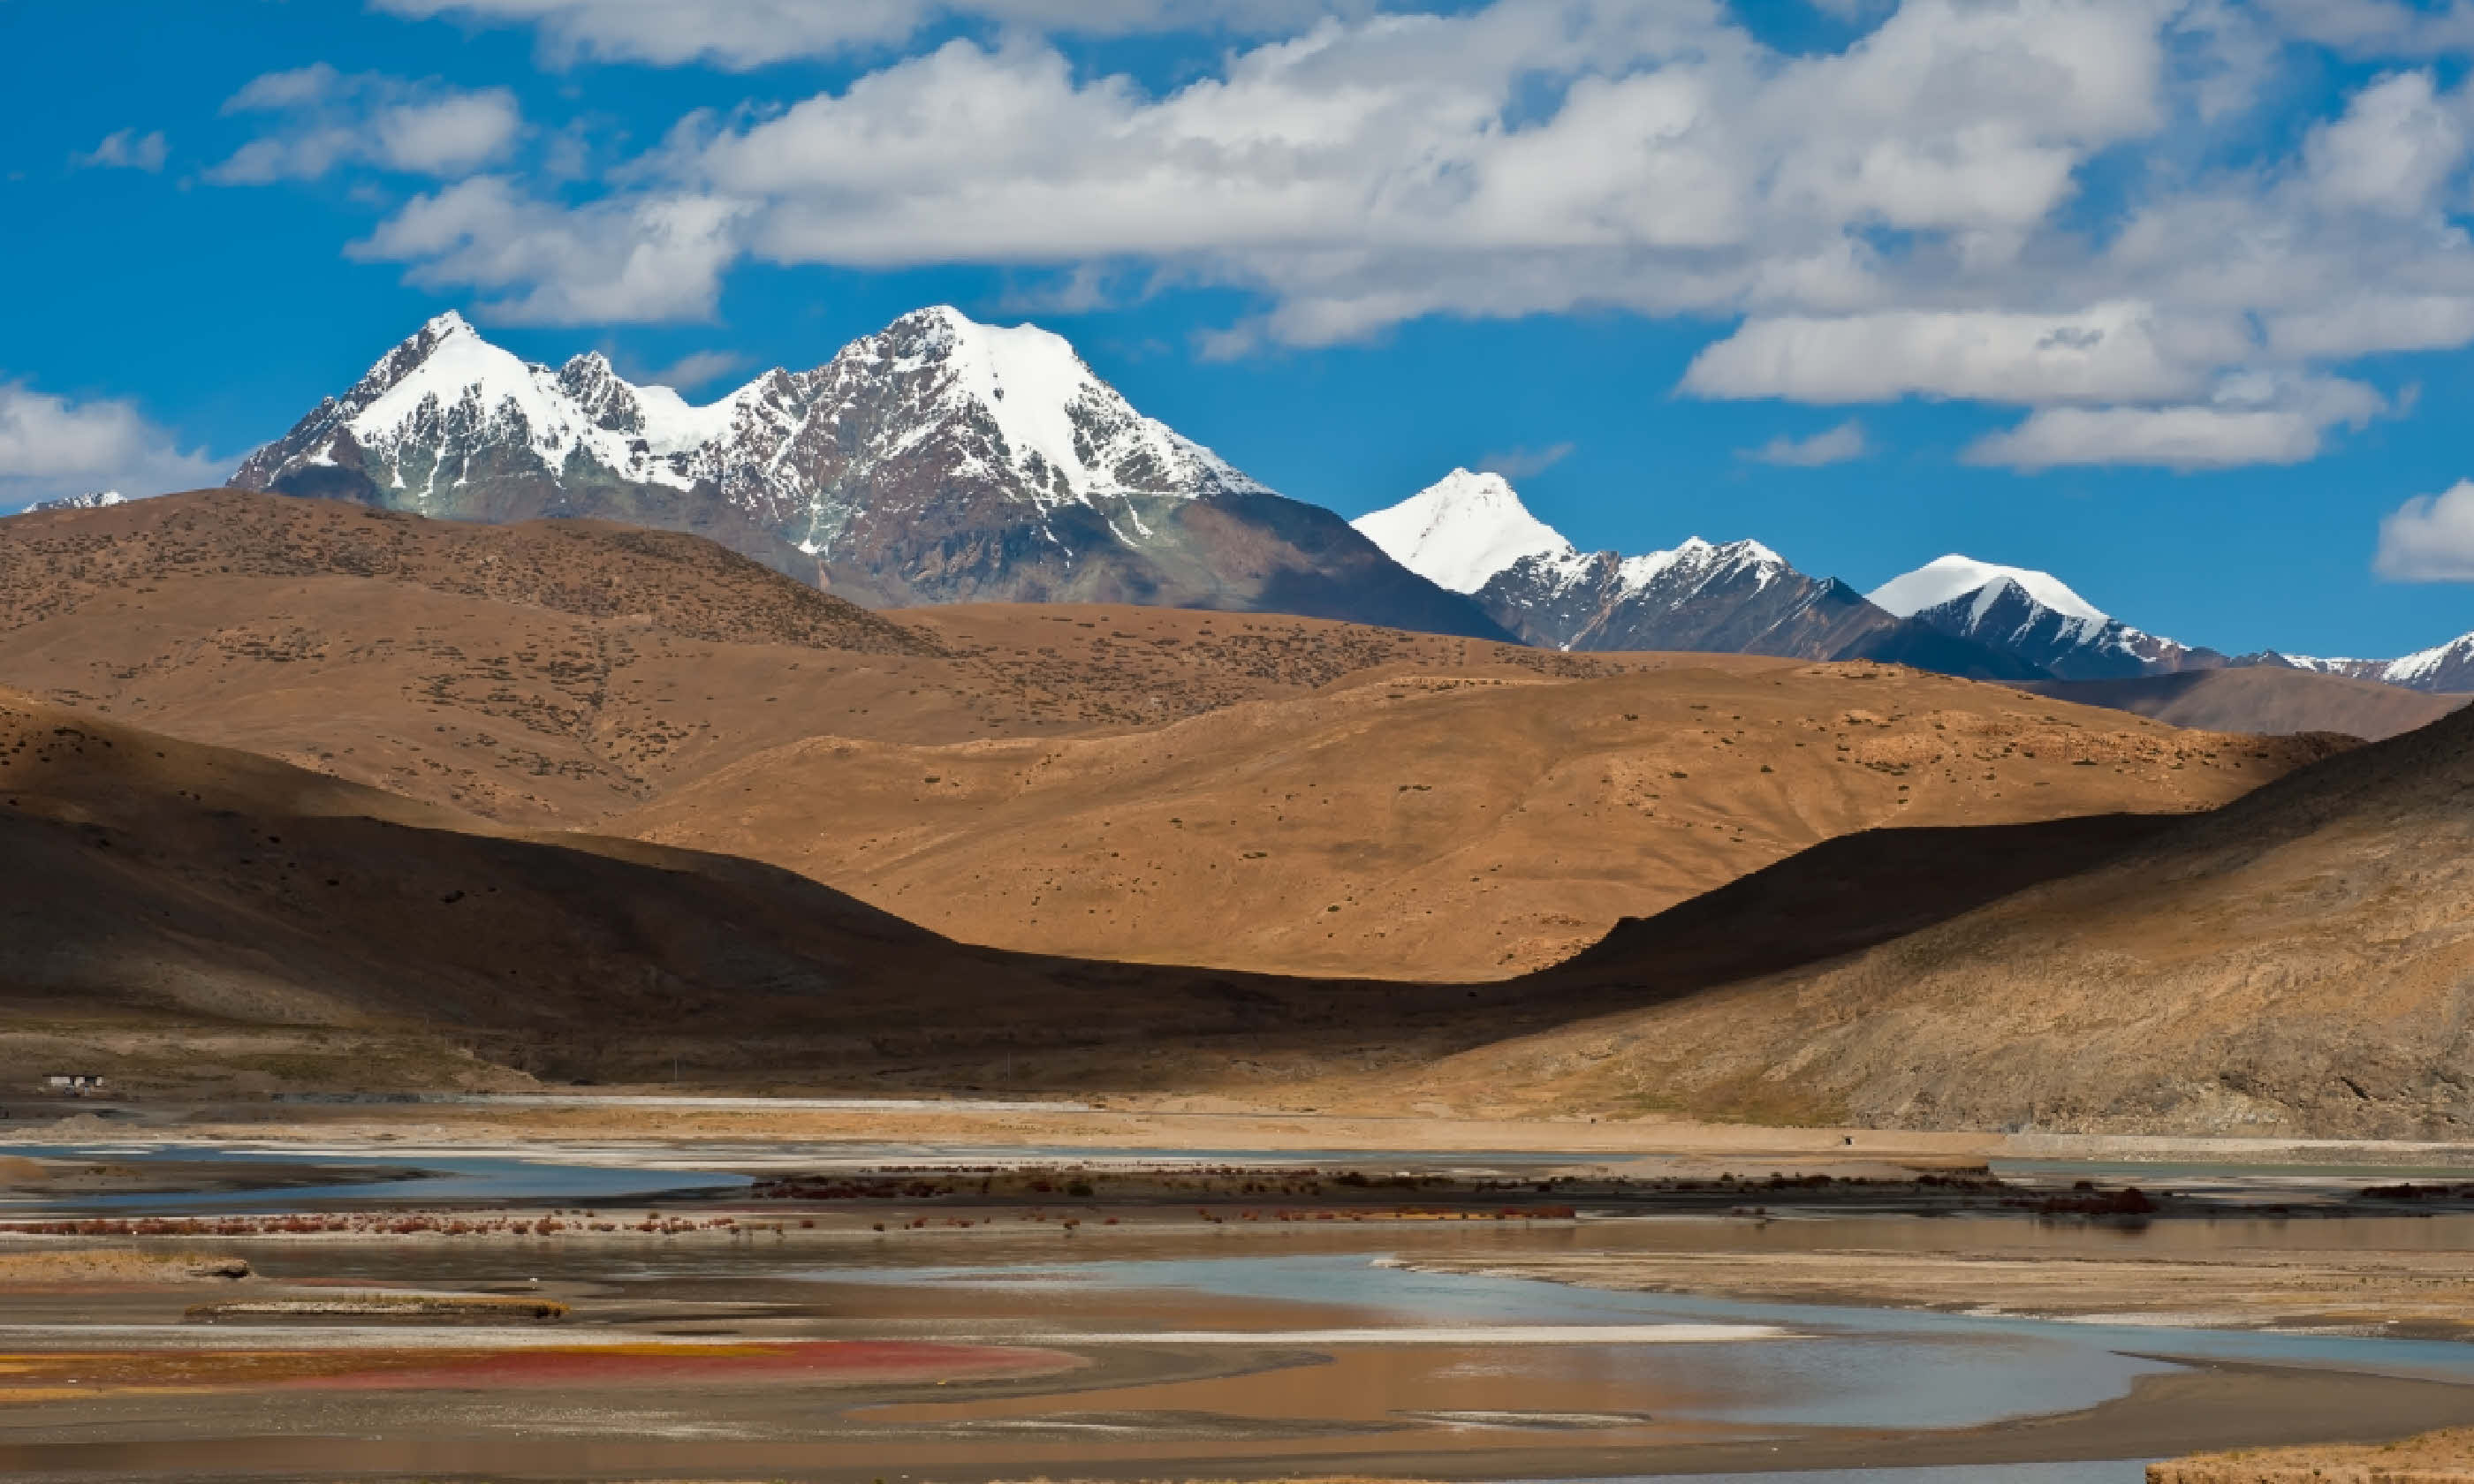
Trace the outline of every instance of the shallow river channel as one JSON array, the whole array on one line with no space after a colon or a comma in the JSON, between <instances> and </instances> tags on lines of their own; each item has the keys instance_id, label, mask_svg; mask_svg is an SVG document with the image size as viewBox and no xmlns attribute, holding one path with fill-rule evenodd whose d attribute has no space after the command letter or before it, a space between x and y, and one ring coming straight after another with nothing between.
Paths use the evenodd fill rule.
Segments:
<instances>
[{"instance_id":1,"label":"shallow river channel","mask_svg":"<svg viewBox=\"0 0 2474 1484\"><path fill-rule=\"evenodd\" d=\"M2179 1417L2243 1415L2352 1388L2446 1413L2459 1387L2474 1421L2474 1344L1763 1303L1592 1289L1486 1273L1485 1263L1568 1253L2004 1249L2028 1254L2365 1245L2474 1254L2474 1219L2234 1217L2125 1226L2001 1216L1587 1217L1576 1222L1279 1231L997 1229L911 1233L796 1229L648 1241L574 1236L476 1241L248 1235L217 1241L277 1283L552 1296L574 1309L561 1324L199 1323L167 1301L11 1302L0 1315L0 1352L90 1355L95 1376L0 1395L0 1474L71 1478L379 1476L957 1478L1218 1476L1363 1471L1430 1477L1671 1477L2008 1484L2129 1484ZM274 1190L56 1196L0 1207L0 1221L60 1213L212 1213L470 1201L552 1207L695 1198L745 1213L746 1173L388 1151L377 1157L289 1153L338 1173ZM199 1160L196 1146L0 1149L42 1159ZM111 1380L136 1361L188 1365L185 1394ZM264 1151L215 1150L215 1161L275 1161ZM2097 1423L2035 1424L2095 1409Z\"/></svg>"}]
</instances>

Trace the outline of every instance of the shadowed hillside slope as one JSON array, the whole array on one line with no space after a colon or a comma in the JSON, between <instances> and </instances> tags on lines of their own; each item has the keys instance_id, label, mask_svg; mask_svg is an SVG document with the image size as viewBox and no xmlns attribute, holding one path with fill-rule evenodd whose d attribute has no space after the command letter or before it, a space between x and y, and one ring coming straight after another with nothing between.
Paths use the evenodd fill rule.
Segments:
<instances>
[{"instance_id":1,"label":"shadowed hillside slope","mask_svg":"<svg viewBox=\"0 0 2474 1484\"><path fill-rule=\"evenodd\" d=\"M0 1055L18 1065L72 1059L139 1089L504 1086L522 1077L699 1081L724 1087L1215 1092L1341 1109L1439 1104L1621 1114L1660 1109L1901 1124L2384 1134L2452 1129L2460 1115L2470 774L2463 720L2326 763L2208 817L2101 817L1975 829L1870 831L1831 842L1654 920L1626 923L1597 951L1543 975L1462 986L1294 978L1028 956L960 945L764 865L627 841L522 833L256 757L126 729L0 691Z\"/></svg>"},{"instance_id":2,"label":"shadowed hillside slope","mask_svg":"<svg viewBox=\"0 0 2474 1484\"><path fill-rule=\"evenodd\" d=\"M2109 860L1828 965L1685 993L1664 1004L1470 1054L1436 1069L1439 1080L1530 1088L1537 1096L1917 1126L2372 1137L2462 1136L2474 1109L2474 712L2460 710L2416 731L2328 759ZM1594 980L1659 996L1664 945L1658 923L1629 925L1587 964Z\"/></svg>"},{"instance_id":3,"label":"shadowed hillside slope","mask_svg":"<svg viewBox=\"0 0 2474 1484\"><path fill-rule=\"evenodd\" d=\"M984 1079L1056 1087L1201 1089L1279 1081L1283 1066L1374 1068L1468 1044L1498 1017L1534 1027L1554 1012L1507 984L1467 990L1345 981L1309 981L1010 955L954 944L773 867L620 840L522 833L265 759L115 726L0 690L0 1058L15 1066L70 1059L140 1089L324 1086L384 1089L503 1084L515 1073L604 1079L687 1074L738 1087L968 1087Z\"/></svg>"}]
</instances>

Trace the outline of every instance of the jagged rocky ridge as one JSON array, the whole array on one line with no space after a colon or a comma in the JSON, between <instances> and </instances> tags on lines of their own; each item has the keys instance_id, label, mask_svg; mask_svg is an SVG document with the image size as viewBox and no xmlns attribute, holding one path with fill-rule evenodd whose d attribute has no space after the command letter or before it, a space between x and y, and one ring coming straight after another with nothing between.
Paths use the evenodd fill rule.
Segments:
<instances>
[{"instance_id":1,"label":"jagged rocky ridge","mask_svg":"<svg viewBox=\"0 0 2474 1484\"><path fill-rule=\"evenodd\" d=\"M715 403L695 407L666 387L630 385L596 352L553 368L525 362L483 339L456 314L442 314L387 354L342 397L330 398L242 465L230 482L245 489L341 498L434 516L491 521L585 515L702 534L842 595L876 605L973 601L1102 601L1279 611L1493 638L1509 636L1472 603L1399 566L1330 511L1284 498L1128 404L1056 336L1030 325L997 329L941 306L909 314L810 371L770 371Z\"/></svg>"},{"instance_id":2,"label":"jagged rocky ridge","mask_svg":"<svg viewBox=\"0 0 2474 1484\"><path fill-rule=\"evenodd\" d=\"M2474 634L2465 634L2446 643L2389 660L2286 656L2272 651L2244 658L2241 662L2278 666L2387 683L2428 692L2444 693L2474 691Z\"/></svg>"},{"instance_id":3,"label":"jagged rocky ridge","mask_svg":"<svg viewBox=\"0 0 2474 1484\"><path fill-rule=\"evenodd\" d=\"M1586 554L1532 515L1501 475L1460 469L1398 505L1360 517L1356 527L1405 565L1476 600L1489 615L1530 643L1568 650L1692 650L1772 654L1815 658L1880 658L1980 679L2033 680L2047 676L2040 667L1886 612L1839 580L1804 575L1769 547L1750 539L1716 544L1694 538L1670 550L1627 558L1611 551Z\"/></svg>"}]
</instances>

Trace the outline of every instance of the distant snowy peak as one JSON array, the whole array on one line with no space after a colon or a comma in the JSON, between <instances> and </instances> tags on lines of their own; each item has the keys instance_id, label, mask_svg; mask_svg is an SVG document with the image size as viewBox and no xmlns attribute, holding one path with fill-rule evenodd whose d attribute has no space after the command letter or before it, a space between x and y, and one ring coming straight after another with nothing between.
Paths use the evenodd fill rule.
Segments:
<instances>
[{"instance_id":1,"label":"distant snowy peak","mask_svg":"<svg viewBox=\"0 0 2474 1484\"><path fill-rule=\"evenodd\" d=\"M119 491L107 490L91 491L37 502L28 508L30 512L86 510L105 508L128 503L128 498Z\"/></svg>"},{"instance_id":2,"label":"distant snowy peak","mask_svg":"<svg viewBox=\"0 0 2474 1484\"><path fill-rule=\"evenodd\" d=\"M1895 616L1905 617L2002 582L2016 585L2027 598L2063 615L2101 625L2110 617L2050 573L1980 562L1953 552L1894 579L1868 594L1870 600Z\"/></svg>"},{"instance_id":3,"label":"distant snowy peak","mask_svg":"<svg viewBox=\"0 0 2474 1484\"><path fill-rule=\"evenodd\" d=\"M1474 594L1497 575L1530 558L1564 564L1580 557L1569 541L1531 514L1503 475L1455 468L1441 480L1400 503L1357 518L1351 525L1396 562L1448 590Z\"/></svg>"},{"instance_id":4,"label":"distant snowy peak","mask_svg":"<svg viewBox=\"0 0 2474 1484\"><path fill-rule=\"evenodd\" d=\"M1676 650L1763 653L1819 658L1837 658L1895 623L1841 583L1807 577L1765 544L1746 539L1717 544L1694 536L1672 548L1626 558L1614 551L1582 552L1530 514L1501 476L1458 470L1407 501L1355 521L1358 530L1402 563L1448 588L1471 594L1489 616L1531 643L1566 650Z\"/></svg>"},{"instance_id":5,"label":"distant snowy peak","mask_svg":"<svg viewBox=\"0 0 2474 1484\"><path fill-rule=\"evenodd\" d=\"M2449 693L2474 691L2474 633L2437 646L2390 660L2274 655L2260 657L2263 662L2349 678L2378 682L2424 691Z\"/></svg>"},{"instance_id":6,"label":"distant snowy peak","mask_svg":"<svg viewBox=\"0 0 2474 1484\"><path fill-rule=\"evenodd\" d=\"M2002 653L2065 680L2119 679L2223 665L2224 656L2142 632L2110 617L2050 573L1991 563L1952 553L1885 584L1868 595L1873 603L1892 614Z\"/></svg>"}]
</instances>

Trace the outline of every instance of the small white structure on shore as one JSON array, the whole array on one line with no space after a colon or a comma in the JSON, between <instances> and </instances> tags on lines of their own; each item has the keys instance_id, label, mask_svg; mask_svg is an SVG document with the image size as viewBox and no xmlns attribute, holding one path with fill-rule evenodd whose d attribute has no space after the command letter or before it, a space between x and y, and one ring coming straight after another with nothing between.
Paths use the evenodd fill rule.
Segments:
<instances>
[{"instance_id":1,"label":"small white structure on shore","mask_svg":"<svg viewBox=\"0 0 2474 1484\"><path fill-rule=\"evenodd\" d=\"M46 1085L52 1089L74 1091L101 1089L105 1080L102 1074L89 1072L53 1072L46 1075Z\"/></svg>"}]
</instances>

